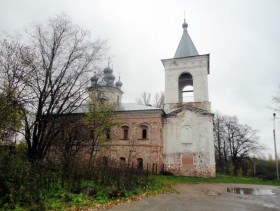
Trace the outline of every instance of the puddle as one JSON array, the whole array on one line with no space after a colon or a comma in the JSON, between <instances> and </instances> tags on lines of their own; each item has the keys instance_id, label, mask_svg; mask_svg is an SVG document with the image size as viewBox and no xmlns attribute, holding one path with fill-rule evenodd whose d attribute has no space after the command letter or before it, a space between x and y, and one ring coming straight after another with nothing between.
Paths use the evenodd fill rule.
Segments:
<instances>
[{"instance_id":1,"label":"puddle","mask_svg":"<svg viewBox=\"0 0 280 211\"><path fill-rule=\"evenodd\" d=\"M226 192L229 193L244 195L248 195L265 196L271 196L277 194L270 189L263 189L247 188L228 188L227 187Z\"/></svg>"}]
</instances>

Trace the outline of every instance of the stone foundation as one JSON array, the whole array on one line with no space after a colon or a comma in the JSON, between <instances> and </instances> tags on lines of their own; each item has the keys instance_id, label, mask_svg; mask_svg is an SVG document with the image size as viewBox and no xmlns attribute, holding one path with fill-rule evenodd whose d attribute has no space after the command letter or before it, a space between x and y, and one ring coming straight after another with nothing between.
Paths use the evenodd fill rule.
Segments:
<instances>
[{"instance_id":1,"label":"stone foundation","mask_svg":"<svg viewBox=\"0 0 280 211\"><path fill-rule=\"evenodd\" d=\"M206 153L200 152L198 153L174 153L170 154L167 156L165 156L165 168L164 170L172 173L176 175L190 176L205 177L215 177L216 175L216 169L215 164L211 165L210 162L209 157Z\"/></svg>"}]
</instances>

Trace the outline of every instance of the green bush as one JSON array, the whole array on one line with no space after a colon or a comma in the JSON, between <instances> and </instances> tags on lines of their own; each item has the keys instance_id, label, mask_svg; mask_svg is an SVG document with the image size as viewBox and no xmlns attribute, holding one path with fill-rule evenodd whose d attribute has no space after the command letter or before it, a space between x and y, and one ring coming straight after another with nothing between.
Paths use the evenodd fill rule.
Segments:
<instances>
[{"instance_id":1,"label":"green bush","mask_svg":"<svg viewBox=\"0 0 280 211\"><path fill-rule=\"evenodd\" d=\"M17 207L27 207L33 209L45 210L45 198L46 193L52 190L54 191L58 189L60 185L59 174L55 171L48 169L44 164L39 162L35 162L31 163L28 159L25 148L20 147L13 145L0 145L0 185L1 189L0 194L0 208L10 209L14 209Z\"/></svg>"}]
</instances>

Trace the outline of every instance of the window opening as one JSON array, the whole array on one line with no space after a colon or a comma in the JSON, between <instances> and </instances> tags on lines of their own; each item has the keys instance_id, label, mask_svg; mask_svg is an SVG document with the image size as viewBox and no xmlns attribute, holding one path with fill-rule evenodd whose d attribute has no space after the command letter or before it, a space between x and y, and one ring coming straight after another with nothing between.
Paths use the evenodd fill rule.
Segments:
<instances>
[{"instance_id":1,"label":"window opening","mask_svg":"<svg viewBox=\"0 0 280 211\"><path fill-rule=\"evenodd\" d=\"M121 157L119 158L120 162L120 165L123 166L125 165L125 159L126 161L125 157Z\"/></svg>"},{"instance_id":2,"label":"window opening","mask_svg":"<svg viewBox=\"0 0 280 211\"><path fill-rule=\"evenodd\" d=\"M106 139L109 140L110 140L111 136L110 131L111 133L110 129L107 129L106 132Z\"/></svg>"},{"instance_id":3,"label":"window opening","mask_svg":"<svg viewBox=\"0 0 280 211\"><path fill-rule=\"evenodd\" d=\"M104 156L103 156L101 161L103 166L108 166L108 157Z\"/></svg>"},{"instance_id":4,"label":"window opening","mask_svg":"<svg viewBox=\"0 0 280 211\"><path fill-rule=\"evenodd\" d=\"M147 129L143 129L142 132L142 139L147 139Z\"/></svg>"},{"instance_id":5,"label":"window opening","mask_svg":"<svg viewBox=\"0 0 280 211\"><path fill-rule=\"evenodd\" d=\"M184 102L192 102L194 101L194 97L193 80L192 75L188 73L184 73L180 75L178 82L179 94L178 92L179 98L179 102L183 103Z\"/></svg>"},{"instance_id":6,"label":"window opening","mask_svg":"<svg viewBox=\"0 0 280 211\"><path fill-rule=\"evenodd\" d=\"M137 158L137 169L139 170L143 170L143 159L141 158Z\"/></svg>"},{"instance_id":7,"label":"window opening","mask_svg":"<svg viewBox=\"0 0 280 211\"><path fill-rule=\"evenodd\" d=\"M140 135L141 135L140 139L144 139L142 140L148 139L148 127L144 125L143 124L140 128L141 130L139 131L141 131Z\"/></svg>"},{"instance_id":8,"label":"window opening","mask_svg":"<svg viewBox=\"0 0 280 211\"><path fill-rule=\"evenodd\" d=\"M79 134L80 136L78 129L74 129L73 135L73 139L76 140L80 139L79 138Z\"/></svg>"},{"instance_id":9,"label":"window opening","mask_svg":"<svg viewBox=\"0 0 280 211\"><path fill-rule=\"evenodd\" d=\"M125 126L122 127L123 131L123 140L128 140L128 137L129 127Z\"/></svg>"},{"instance_id":10,"label":"window opening","mask_svg":"<svg viewBox=\"0 0 280 211\"><path fill-rule=\"evenodd\" d=\"M182 94L182 102L192 102L194 101L194 97L193 86L187 85L189 86L185 86L183 89Z\"/></svg>"},{"instance_id":11,"label":"window opening","mask_svg":"<svg viewBox=\"0 0 280 211\"><path fill-rule=\"evenodd\" d=\"M128 129L124 129L124 139L127 140L128 138Z\"/></svg>"}]
</instances>

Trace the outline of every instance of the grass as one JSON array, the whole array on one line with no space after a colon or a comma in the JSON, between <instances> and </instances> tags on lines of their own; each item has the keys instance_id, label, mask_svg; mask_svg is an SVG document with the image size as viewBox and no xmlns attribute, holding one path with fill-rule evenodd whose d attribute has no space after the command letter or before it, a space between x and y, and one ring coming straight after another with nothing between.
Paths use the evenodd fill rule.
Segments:
<instances>
[{"instance_id":1,"label":"grass","mask_svg":"<svg viewBox=\"0 0 280 211\"><path fill-rule=\"evenodd\" d=\"M244 177L240 177L232 176L221 174L216 174L218 175L214 178L207 178L180 176L169 176L161 175L155 176L155 177L158 182L162 182L166 186L170 186L174 185L178 183L187 183L191 184L200 183L231 183L248 184L265 185L280 186L280 182L275 181L263 180L258 178Z\"/></svg>"},{"instance_id":2,"label":"grass","mask_svg":"<svg viewBox=\"0 0 280 211\"><path fill-rule=\"evenodd\" d=\"M173 185L181 183L187 184L206 183L229 183L248 184L265 185L280 186L280 182L264 180L256 178L246 177L242 177L230 176L222 174L217 174L216 178L205 178L181 176L157 175L152 176L154 180L153 184L152 184L144 189L139 190L139 189L135 190L132 192L126 192L126 196L121 198L114 199L110 199L106 198L106 194L101 192L99 197L94 197L95 207L110 207L117 204L122 203L126 201L131 201L138 200L146 195L153 195L165 192L173 192L174 190Z\"/></svg>"}]
</instances>

